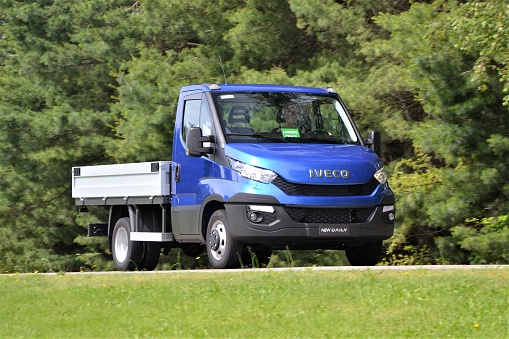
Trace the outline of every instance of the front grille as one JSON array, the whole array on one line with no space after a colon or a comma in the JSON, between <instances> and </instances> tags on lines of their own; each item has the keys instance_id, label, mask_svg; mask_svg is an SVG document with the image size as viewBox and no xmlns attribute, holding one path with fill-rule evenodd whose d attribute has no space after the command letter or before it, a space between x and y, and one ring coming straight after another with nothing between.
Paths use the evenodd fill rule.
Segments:
<instances>
[{"instance_id":1,"label":"front grille","mask_svg":"<svg viewBox=\"0 0 509 339\"><path fill-rule=\"evenodd\" d=\"M366 222L370 216L374 208L309 208L285 207L285 209L293 221L301 223L339 224L350 223L359 223Z\"/></svg>"},{"instance_id":2,"label":"front grille","mask_svg":"<svg viewBox=\"0 0 509 339\"><path fill-rule=\"evenodd\" d=\"M288 195L313 196L355 196L370 195L378 187L379 183L374 177L366 184L350 185L318 185L298 184L290 183L278 176L272 183L275 185Z\"/></svg>"}]
</instances>

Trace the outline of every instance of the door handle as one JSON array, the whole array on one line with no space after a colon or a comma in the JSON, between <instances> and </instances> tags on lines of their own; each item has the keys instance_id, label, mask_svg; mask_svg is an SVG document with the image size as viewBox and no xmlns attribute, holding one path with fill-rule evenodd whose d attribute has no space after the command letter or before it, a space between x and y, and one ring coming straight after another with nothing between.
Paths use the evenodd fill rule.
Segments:
<instances>
[{"instance_id":1,"label":"door handle","mask_svg":"<svg viewBox=\"0 0 509 339\"><path fill-rule=\"evenodd\" d=\"M176 183L179 183L180 181L180 169L181 165L179 164L177 164L175 170L175 179Z\"/></svg>"}]
</instances>

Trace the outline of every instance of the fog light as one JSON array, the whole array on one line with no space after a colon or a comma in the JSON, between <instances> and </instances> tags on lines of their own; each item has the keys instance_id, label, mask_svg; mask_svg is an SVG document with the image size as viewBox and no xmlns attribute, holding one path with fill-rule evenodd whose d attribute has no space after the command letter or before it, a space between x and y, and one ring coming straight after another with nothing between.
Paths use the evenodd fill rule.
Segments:
<instances>
[{"instance_id":1,"label":"fog light","mask_svg":"<svg viewBox=\"0 0 509 339\"><path fill-rule=\"evenodd\" d=\"M248 213L248 218L251 222L256 223L258 223L262 221L263 219L263 215L260 213L255 212L251 211L249 212Z\"/></svg>"},{"instance_id":2,"label":"fog light","mask_svg":"<svg viewBox=\"0 0 509 339\"><path fill-rule=\"evenodd\" d=\"M387 224L391 224L394 223L395 219L395 206L393 205L387 205L382 207L382 221Z\"/></svg>"}]
</instances>

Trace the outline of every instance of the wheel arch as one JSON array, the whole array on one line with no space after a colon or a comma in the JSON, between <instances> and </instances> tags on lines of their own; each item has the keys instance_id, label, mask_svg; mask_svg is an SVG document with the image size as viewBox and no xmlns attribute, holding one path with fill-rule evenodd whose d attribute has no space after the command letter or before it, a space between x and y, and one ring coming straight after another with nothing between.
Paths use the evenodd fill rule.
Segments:
<instances>
[{"instance_id":1,"label":"wheel arch","mask_svg":"<svg viewBox=\"0 0 509 339\"><path fill-rule=\"evenodd\" d=\"M224 202L223 198L219 195L210 195L204 202L201 215L200 222L200 233L203 239L204 244L205 242L207 229L210 218L214 212L220 209L225 209Z\"/></svg>"}]
</instances>

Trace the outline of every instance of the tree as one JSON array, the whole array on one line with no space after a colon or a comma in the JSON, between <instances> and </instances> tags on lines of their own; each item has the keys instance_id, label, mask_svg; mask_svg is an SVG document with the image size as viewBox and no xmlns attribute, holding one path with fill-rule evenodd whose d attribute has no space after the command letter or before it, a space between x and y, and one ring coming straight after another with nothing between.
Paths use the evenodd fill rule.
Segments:
<instances>
[{"instance_id":1,"label":"tree","mask_svg":"<svg viewBox=\"0 0 509 339\"><path fill-rule=\"evenodd\" d=\"M277 67L284 68L293 73L302 63L306 62L310 54L303 31L296 27L296 18L287 1L270 2L257 0L247 0L245 5L231 12L228 19L233 25L224 36L233 52L233 63L244 67L262 71Z\"/></svg>"},{"instance_id":2,"label":"tree","mask_svg":"<svg viewBox=\"0 0 509 339\"><path fill-rule=\"evenodd\" d=\"M71 166L112 161L105 151L105 145L113 138L111 127L116 119L109 111L108 103L113 95L111 70L117 68L123 58L127 58L130 44L118 35L106 33L132 13L116 1L86 3L75 1L30 1L20 2L4 1L2 16L4 23L2 30L0 69L0 167L1 179L0 236L7 240L0 245L1 256L0 267L1 271L62 270L75 270L82 264L75 255L85 250L74 242L75 236L83 231L76 221L76 211L70 199Z\"/></svg>"},{"instance_id":3,"label":"tree","mask_svg":"<svg viewBox=\"0 0 509 339\"><path fill-rule=\"evenodd\" d=\"M478 44L465 44L462 31L475 21L477 25L482 25L489 15L485 12L479 16L479 3L460 4L438 2L432 4L413 4L410 10L399 15L378 15L376 22L390 33L390 40L376 42L370 47L373 52L376 46L389 55L387 67L398 69L406 91L411 93L422 108L421 114L410 116L399 110L389 110L394 116L387 121L393 126L394 137L411 139L414 152L407 155L407 159L395 163L396 174L393 183L396 191L400 190L399 211L403 219L400 232L403 236L396 239L392 246L400 249L408 242L428 246L436 251L435 258L446 262L461 263L471 263L471 249L463 237L472 233L460 231L456 226L472 227L471 218L485 218L507 214L507 173L505 156L506 134L508 123L507 107L503 105L505 75L503 67L487 67L487 72L478 72L480 60L485 60L483 47L490 43L488 36L476 35L470 39L483 42ZM490 19L490 26L504 27L506 18L494 12ZM490 51L492 60L501 60L495 51L508 53L500 46ZM493 262L493 256L486 255L483 260ZM393 87L386 90L391 93L396 93ZM492 11L492 6L481 6ZM399 121L404 128L397 128Z\"/></svg>"}]
</instances>

